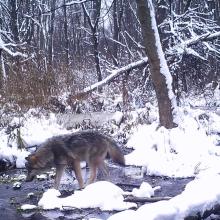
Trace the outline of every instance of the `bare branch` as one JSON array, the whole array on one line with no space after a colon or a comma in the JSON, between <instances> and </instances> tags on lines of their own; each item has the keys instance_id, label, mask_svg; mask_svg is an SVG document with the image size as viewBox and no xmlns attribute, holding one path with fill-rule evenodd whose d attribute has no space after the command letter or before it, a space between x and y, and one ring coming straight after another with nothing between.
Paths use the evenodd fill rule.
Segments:
<instances>
[{"instance_id":1,"label":"bare branch","mask_svg":"<svg viewBox=\"0 0 220 220\"><path fill-rule=\"evenodd\" d=\"M59 9L66 6L70 6L76 4L81 4L86 2L89 0L73 0L75 1L71 1L67 3L61 5L55 8L41 13L41 15L45 14L50 13Z\"/></svg>"},{"instance_id":2,"label":"bare branch","mask_svg":"<svg viewBox=\"0 0 220 220\"><path fill-rule=\"evenodd\" d=\"M82 3L83 10L86 18L87 18L89 25L92 30L94 30L95 25L93 25L91 19L89 15L89 13L84 3Z\"/></svg>"},{"instance_id":3,"label":"bare branch","mask_svg":"<svg viewBox=\"0 0 220 220\"><path fill-rule=\"evenodd\" d=\"M131 63L124 67L120 68L119 69L110 71L111 74L103 80L96 83L92 85L87 87L82 91L79 93L88 93L107 84L108 83L119 76L120 74L125 73L133 69L141 67L147 64L148 60L146 57L141 60Z\"/></svg>"},{"instance_id":4,"label":"bare branch","mask_svg":"<svg viewBox=\"0 0 220 220\"><path fill-rule=\"evenodd\" d=\"M191 39L186 42L185 41L185 46L191 46L198 43L199 42L204 41L208 41L213 40L220 36L220 32L215 32L217 33L209 34L211 33L206 33L195 38Z\"/></svg>"}]
</instances>

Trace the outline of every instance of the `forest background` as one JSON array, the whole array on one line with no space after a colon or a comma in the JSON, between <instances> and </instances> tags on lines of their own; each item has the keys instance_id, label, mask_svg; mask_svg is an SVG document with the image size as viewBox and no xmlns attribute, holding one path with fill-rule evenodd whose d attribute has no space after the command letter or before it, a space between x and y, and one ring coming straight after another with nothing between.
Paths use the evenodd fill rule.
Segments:
<instances>
[{"instance_id":1,"label":"forest background","mask_svg":"<svg viewBox=\"0 0 220 220\"><path fill-rule=\"evenodd\" d=\"M0 104L3 112L11 111L24 112L31 108L41 108L56 112L63 112L70 111L80 113L92 111L120 110L124 112L134 109L144 107L147 102L154 102L156 98L144 49L140 22L137 15L137 6L135 1L129 0L82 0L78 1L56 0L0 0ZM173 81L173 90L177 98L177 104L181 106L181 100L192 95L202 95L204 100L208 100L205 105L217 105L214 101L210 103L215 91L219 89L219 68L220 4L218 0L153 0L158 28L163 49ZM101 81L121 67L123 71L108 82L108 85L93 92L82 92L84 88ZM129 64L134 64L131 68Z\"/></svg>"}]
</instances>

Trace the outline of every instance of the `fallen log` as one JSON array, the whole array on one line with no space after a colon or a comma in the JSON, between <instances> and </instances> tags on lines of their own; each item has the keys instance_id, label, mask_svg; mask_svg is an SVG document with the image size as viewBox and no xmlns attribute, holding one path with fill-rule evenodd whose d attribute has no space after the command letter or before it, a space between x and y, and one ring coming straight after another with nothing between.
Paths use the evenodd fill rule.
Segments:
<instances>
[{"instance_id":1,"label":"fallen log","mask_svg":"<svg viewBox=\"0 0 220 220\"><path fill-rule=\"evenodd\" d=\"M149 197L151 198L144 197L138 198L140 197L131 196L129 196L125 198L124 201L127 202L132 202L137 203L135 202L145 203L150 202L148 203L156 202L164 200L168 200L172 198L173 197L167 197L169 196L165 197Z\"/></svg>"}]
</instances>

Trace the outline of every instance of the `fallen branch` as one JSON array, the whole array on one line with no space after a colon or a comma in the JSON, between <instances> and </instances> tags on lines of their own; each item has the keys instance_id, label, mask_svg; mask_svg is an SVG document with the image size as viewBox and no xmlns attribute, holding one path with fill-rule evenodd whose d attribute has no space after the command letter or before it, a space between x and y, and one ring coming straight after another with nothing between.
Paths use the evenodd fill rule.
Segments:
<instances>
[{"instance_id":1,"label":"fallen branch","mask_svg":"<svg viewBox=\"0 0 220 220\"><path fill-rule=\"evenodd\" d=\"M220 36L220 32L217 32L212 34L210 33L206 33L200 36L196 37L192 38L194 39L188 40L185 44L185 46L191 46L198 43L199 42L206 41L210 41L215 39L219 37Z\"/></svg>"},{"instance_id":2,"label":"fallen branch","mask_svg":"<svg viewBox=\"0 0 220 220\"><path fill-rule=\"evenodd\" d=\"M105 78L105 79L94 84L85 88L83 91L79 92L80 94L83 93L88 93L95 90L96 89L101 87L105 85L111 81L116 78L121 74L134 69L137 68L141 67L147 64L148 59L146 57L141 60L128 64L128 65L115 70L110 71L110 75Z\"/></svg>"},{"instance_id":3,"label":"fallen branch","mask_svg":"<svg viewBox=\"0 0 220 220\"><path fill-rule=\"evenodd\" d=\"M122 186L126 187L130 187L135 188L133 187L138 188L140 187L140 184L124 183L116 183L116 185L120 187L120 186L124 187Z\"/></svg>"},{"instance_id":4,"label":"fallen branch","mask_svg":"<svg viewBox=\"0 0 220 220\"><path fill-rule=\"evenodd\" d=\"M132 202L136 203L137 202L143 203L150 202L156 202L164 200L168 200L172 198L173 197L150 197L152 198L142 197L142 198L131 196L129 196L125 198L124 201L127 202Z\"/></svg>"}]
</instances>

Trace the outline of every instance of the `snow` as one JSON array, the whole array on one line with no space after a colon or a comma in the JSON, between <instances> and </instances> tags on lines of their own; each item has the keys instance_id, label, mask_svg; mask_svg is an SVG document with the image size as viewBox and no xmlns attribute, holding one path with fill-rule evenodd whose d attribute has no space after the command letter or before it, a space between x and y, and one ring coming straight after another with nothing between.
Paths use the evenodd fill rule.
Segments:
<instances>
[{"instance_id":1,"label":"snow","mask_svg":"<svg viewBox=\"0 0 220 220\"><path fill-rule=\"evenodd\" d=\"M123 113L118 111L116 111L113 116L112 119L115 123L116 125L120 125L120 124L122 121L123 117Z\"/></svg>"},{"instance_id":2,"label":"snow","mask_svg":"<svg viewBox=\"0 0 220 220\"><path fill-rule=\"evenodd\" d=\"M185 107L182 114L185 114L179 127L169 130L162 127L157 130L157 123L155 122L149 125L138 125L133 134L128 141L127 146L134 149L134 151L126 156L126 165L132 165L143 166L145 169L147 174L154 175L161 175L173 177L189 177L194 176L199 172L208 172L214 168L216 173L220 172L220 161L218 156L219 154L219 147L215 146L215 141L212 137L207 135L207 132L214 131L217 133L219 130L219 116L212 113L209 114L209 127L205 128L201 127L197 120L199 111L191 111Z\"/></svg>"},{"instance_id":3,"label":"snow","mask_svg":"<svg viewBox=\"0 0 220 220\"><path fill-rule=\"evenodd\" d=\"M149 183L145 182L142 182L142 183L139 188L134 188L131 193L125 193L128 195L133 195L131 196L142 198L142 197L147 198L152 198L150 197L154 196L155 189L156 190L160 189L160 186L152 188L152 187Z\"/></svg>"},{"instance_id":4,"label":"snow","mask_svg":"<svg viewBox=\"0 0 220 220\"><path fill-rule=\"evenodd\" d=\"M130 210L121 212L112 216L107 220L119 220L123 219L136 220L134 219L142 220L147 219L152 220L156 219L158 220L171 219L176 220L183 219L189 215L195 215L200 211L202 215L205 210L209 210L217 204L220 198L220 192L219 188L220 180L220 175L215 176L204 176L200 178L194 180L187 184L186 188L181 194L174 197L168 201L161 201L149 204L146 204L142 206L135 211Z\"/></svg>"},{"instance_id":5,"label":"snow","mask_svg":"<svg viewBox=\"0 0 220 220\"><path fill-rule=\"evenodd\" d=\"M82 1L75 0L65 3L66 6L69 6L75 4L80 4L86 2L86 0L80 0Z\"/></svg>"},{"instance_id":6,"label":"snow","mask_svg":"<svg viewBox=\"0 0 220 220\"><path fill-rule=\"evenodd\" d=\"M56 135L65 134L72 131L68 131L58 124L56 118L54 114L49 114L51 115L47 116L36 117L32 116L33 113L31 109L26 115L25 118L29 118L23 124L20 130L23 139L27 145L27 146L31 146L38 145L42 143L47 139L51 137ZM13 163L15 159L16 168L21 168L25 166L25 158L31 153L24 149L17 149L17 143L15 139L10 139L6 133L6 132L3 128L0 132L0 159L4 159ZM20 121L20 119L15 117L12 121L10 125L12 126L18 124Z\"/></svg>"},{"instance_id":7,"label":"snow","mask_svg":"<svg viewBox=\"0 0 220 220\"><path fill-rule=\"evenodd\" d=\"M61 210L65 209L84 208L100 208L100 210L115 210L120 212L111 216L109 219L146 219L146 215L150 219L181 219L190 214L201 213L217 204L220 198L220 191L219 187L220 183L220 148L217 146L220 132L220 116L212 111L197 109L192 109L187 105L179 109L181 122L179 127L170 130L158 126L157 112L154 107L150 105L146 105L149 115L149 124L137 124L130 129L130 136L126 147L134 149L133 151L125 156L127 166L130 164L141 166L138 170L140 179L144 174L174 177L195 177L195 179L187 184L184 191L180 194L167 201L161 201L150 204L145 204L137 209L136 204L132 203L124 202L124 196L128 195L132 195L136 197L153 197L155 192L160 186L154 188L146 182L143 182L139 188L135 188L130 192L126 192L112 183L105 181L99 181L89 185L81 191L75 191L73 195L63 198L60 197L60 192L54 189L47 190L39 201L37 207L26 204L20 208L24 210L34 208L53 209L57 208ZM40 117L35 117L28 113L25 120L22 125L21 130L22 138L30 145L40 144L48 138L55 135L69 133L75 130L69 131L57 124L56 116L52 114ZM25 156L29 154L29 151L17 149L15 140L9 140L4 129L0 131L0 159L15 160L17 167L24 167L25 160ZM137 111L132 113L133 118L130 120L134 125L143 110L138 109ZM125 172L135 179L137 175L129 171L129 167L125 167ZM120 113L116 113L114 117L116 121L120 119ZM19 119L15 118L12 123L18 123ZM9 142L12 147L7 147ZM132 208L137 210L129 210Z\"/></svg>"},{"instance_id":8,"label":"snow","mask_svg":"<svg viewBox=\"0 0 220 220\"><path fill-rule=\"evenodd\" d=\"M4 51L10 55L14 57L19 56L23 57L27 57L27 55L25 54L23 54L19 52L13 52L10 48L9 50L8 46L16 47L16 45L11 43L6 44L2 39L0 34L0 49Z\"/></svg>"},{"instance_id":9,"label":"snow","mask_svg":"<svg viewBox=\"0 0 220 220\"><path fill-rule=\"evenodd\" d=\"M105 181L100 181L89 185L81 191L77 191L72 195L65 198L59 198L60 192L54 189L50 189L44 193L38 204L38 205L44 209L52 209L57 208L61 209L84 208L99 208L102 210L118 210L118 211L127 209L138 206L134 203L126 202L123 201L123 190L117 186L109 182Z\"/></svg>"},{"instance_id":10,"label":"snow","mask_svg":"<svg viewBox=\"0 0 220 220\"><path fill-rule=\"evenodd\" d=\"M28 145L29 146L38 145L45 141L47 139L53 136L58 135L66 134L71 132L72 131L68 131L61 126L62 125L57 124L57 120L54 114L50 114L48 117L42 116L41 118L31 117L27 120L21 130L21 132L25 140L25 141Z\"/></svg>"},{"instance_id":11,"label":"snow","mask_svg":"<svg viewBox=\"0 0 220 220\"><path fill-rule=\"evenodd\" d=\"M36 209L37 207L38 206L27 204L23 204L21 207L22 210L27 210Z\"/></svg>"},{"instance_id":12,"label":"snow","mask_svg":"<svg viewBox=\"0 0 220 220\"><path fill-rule=\"evenodd\" d=\"M0 131L0 159L4 159L13 163L15 158L16 158L16 166L17 168L21 168L24 167L25 163L25 158L29 153L25 150L21 150L16 147L17 146L8 147L8 140L7 135L5 135L4 131Z\"/></svg>"}]
</instances>

